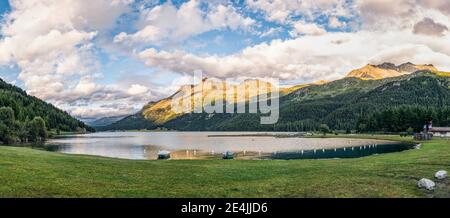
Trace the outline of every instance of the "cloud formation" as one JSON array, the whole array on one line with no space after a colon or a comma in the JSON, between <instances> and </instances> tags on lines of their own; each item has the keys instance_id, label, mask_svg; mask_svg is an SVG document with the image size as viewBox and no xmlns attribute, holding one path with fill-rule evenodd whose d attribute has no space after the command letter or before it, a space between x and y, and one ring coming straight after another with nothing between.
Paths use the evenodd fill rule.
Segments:
<instances>
[{"instance_id":1,"label":"cloud formation","mask_svg":"<svg viewBox=\"0 0 450 218\"><path fill-rule=\"evenodd\" d=\"M342 0L292 0L288 1L282 0L246 0L246 3L249 8L254 10L263 12L267 20L280 23L286 23L291 22L293 18L297 16L301 16L308 20L313 20L318 17L323 15L330 16L337 16L346 17L350 16L349 5L348 1Z\"/></svg>"},{"instance_id":2,"label":"cloud formation","mask_svg":"<svg viewBox=\"0 0 450 218\"><path fill-rule=\"evenodd\" d=\"M213 30L228 28L232 30L242 29L247 31L255 22L253 19L241 16L232 6L220 4L216 5L211 4L206 12L201 9L201 1L195 0L191 0L183 4L178 8L170 1L152 8L142 10L138 22L139 32L131 33L122 32L114 37L114 42L128 44L141 44L143 43L159 45L165 42L181 42L190 37Z\"/></svg>"},{"instance_id":3,"label":"cloud formation","mask_svg":"<svg viewBox=\"0 0 450 218\"><path fill-rule=\"evenodd\" d=\"M157 67L177 72L193 72L201 69L206 75L224 78L237 76L243 74L258 77L270 76L285 79L299 79L310 82L319 79L336 79L353 68L370 63L380 63L386 61L400 63L411 61L418 63L429 63L450 69L450 44L445 43L450 37L443 37L439 39L415 35L408 31L400 31L381 34L380 32L361 31L354 33L331 33L299 37L291 40L275 40L270 43L265 43L249 47L238 53L226 56L211 55L207 56L201 56L181 51L158 51L152 48L142 51L138 56L150 67Z\"/></svg>"},{"instance_id":4,"label":"cloud formation","mask_svg":"<svg viewBox=\"0 0 450 218\"><path fill-rule=\"evenodd\" d=\"M122 91L122 88L115 88L97 84L95 80L99 77L98 72L101 66L96 56L96 39L115 26L117 18L122 14L130 11L130 0L98 0L94 1L86 0L69 1L63 0L10 0L11 13L7 14L0 33L4 36L0 41L0 64L16 64L20 70L18 77L23 83L26 90L30 94L51 102L70 111L70 105L77 105L87 102L91 104L98 104L108 99L126 101L134 103L131 99L135 95L143 95L141 87L131 86L128 91ZM81 115L80 112L73 115Z\"/></svg>"},{"instance_id":5,"label":"cloud formation","mask_svg":"<svg viewBox=\"0 0 450 218\"><path fill-rule=\"evenodd\" d=\"M293 37L297 37L301 35L322 35L326 33L326 30L322 27L316 24L312 23L306 23L302 21L299 21L293 24L294 28L292 32L291 30L291 34Z\"/></svg>"},{"instance_id":6,"label":"cloud formation","mask_svg":"<svg viewBox=\"0 0 450 218\"><path fill-rule=\"evenodd\" d=\"M98 0L10 0L11 10L6 14L0 28L0 65L19 69L17 78L28 93L53 103L78 117L88 117L129 114L139 110L143 103L172 94L179 86L189 82L185 75L201 69L206 76L225 78L245 75L251 77L278 77L284 81L311 82L323 79L337 79L350 70L368 63L393 62L397 64L410 61L420 64L434 64L440 69L450 71L450 37L447 30L450 25L450 2L439 0L277 0L214 1L198 0L170 1ZM140 78L130 63L130 72L123 72L128 78L117 79L118 70L111 68L111 72L105 72L105 66L123 59L132 60L145 65L146 78Z\"/></svg>"},{"instance_id":7,"label":"cloud formation","mask_svg":"<svg viewBox=\"0 0 450 218\"><path fill-rule=\"evenodd\" d=\"M445 25L435 22L433 19L429 18L424 18L424 19L415 24L414 27L413 31L415 34L419 34L435 36L443 36L448 31L448 27Z\"/></svg>"}]
</instances>

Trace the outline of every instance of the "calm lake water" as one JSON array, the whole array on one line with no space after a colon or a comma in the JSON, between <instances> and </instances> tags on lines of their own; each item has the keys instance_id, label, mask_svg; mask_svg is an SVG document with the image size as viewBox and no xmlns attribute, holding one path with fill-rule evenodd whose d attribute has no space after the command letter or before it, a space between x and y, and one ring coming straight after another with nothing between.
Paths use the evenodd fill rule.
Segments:
<instances>
[{"instance_id":1,"label":"calm lake water","mask_svg":"<svg viewBox=\"0 0 450 218\"><path fill-rule=\"evenodd\" d=\"M156 159L159 151L166 150L171 152L171 159L197 159L220 158L222 152L233 151L239 159L286 159L350 157L366 156L375 153L383 153L408 149L394 142L378 140L330 138L323 139L319 138L275 137L275 135L288 135L293 133L218 132L101 132L97 133L71 136L49 140L46 144L47 149L53 151L72 154L80 154L129 159ZM337 156L330 155L334 152ZM340 152L344 154L337 155Z\"/></svg>"}]
</instances>

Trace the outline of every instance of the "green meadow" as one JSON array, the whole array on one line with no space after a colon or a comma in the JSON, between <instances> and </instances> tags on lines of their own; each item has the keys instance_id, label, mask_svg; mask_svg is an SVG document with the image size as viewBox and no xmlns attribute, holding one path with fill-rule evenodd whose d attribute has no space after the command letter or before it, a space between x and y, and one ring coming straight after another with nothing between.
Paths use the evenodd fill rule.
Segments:
<instances>
[{"instance_id":1,"label":"green meadow","mask_svg":"<svg viewBox=\"0 0 450 218\"><path fill-rule=\"evenodd\" d=\"M0 197L220 197L346 197L450 197L450 186L447 180L438 183L436 191L426 191L417 188L417 181L422 178L432 178L437 170L450 170L450 140L437 139L429 142L421 142L422 149L351 159L311 160L179 160L151 161L127 160L55 153L23 147L0 146ZM358 135L354 137L391 139L396 140L406 140L399 137Z\"/></svg>"}]
</instances>

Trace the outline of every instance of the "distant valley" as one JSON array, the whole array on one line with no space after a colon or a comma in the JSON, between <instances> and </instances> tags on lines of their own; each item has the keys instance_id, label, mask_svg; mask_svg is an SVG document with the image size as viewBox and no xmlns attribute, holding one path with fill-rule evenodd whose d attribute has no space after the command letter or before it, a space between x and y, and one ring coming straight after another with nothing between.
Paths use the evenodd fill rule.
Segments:
<instances>
[{"instance_id":1,"label":"distant valley","mask_svg":"<svg viewBox=\"0 0 450 218\"><path fill-rule=\"evenodd\" d=\"M87 121L85 121L86 124L93 127L100 127L107 126L121 120L129 115L121 115L123 116L118 116L104 117Z\"/></svg>"}]
</instances>

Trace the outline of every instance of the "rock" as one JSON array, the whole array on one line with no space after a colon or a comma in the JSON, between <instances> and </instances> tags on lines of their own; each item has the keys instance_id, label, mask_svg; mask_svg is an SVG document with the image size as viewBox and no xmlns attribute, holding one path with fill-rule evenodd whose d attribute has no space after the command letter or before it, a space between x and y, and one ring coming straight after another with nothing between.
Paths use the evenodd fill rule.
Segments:
<instances>
[{"instance_id":1,"label":"rock","mask_svg":"<svg viewBox=\"0 0 450 218\"><path fill-rule=\"evenodd\" d=\"M434 190L435 187L435 183L431 180L425 178L421 178L423 179L419 180L418 185L419 188L423 188L429 190Z\"/></svg>"},{"instance_id":2,"label":"rock","mask_svg":"<svg viewBox=\"0 0 450 218\"><path fill-rule=\"evenodd\" d=\"M435 178L440 179L444 179L448 177L448 175L447 171L443 170L441 170L437 172L436 171Z\"/></svg>"},{"instance_id":3,"label":"rock","mask_svg":"<svg viewBox=\"0 0 450 218\"><path fill-rule=\"evenodd\" d=\"M170 152L168 151L160 151L159 153L158 151L157 157L158 155L158 159L169 159L170 157Z\"/></svg>"},{"instance_id":4,"label":"rock","mask_svg":"<svg viewBox=\"0 0 450 218\"><path fill-rule=\"evenodd\" d=\"M416 144L414 147L414 149L420 149L421 148L421 144Z\"/></svg>"}]
</instances>

